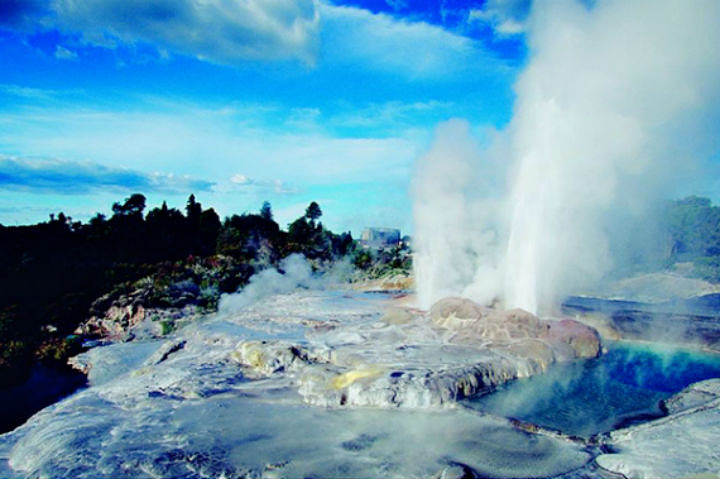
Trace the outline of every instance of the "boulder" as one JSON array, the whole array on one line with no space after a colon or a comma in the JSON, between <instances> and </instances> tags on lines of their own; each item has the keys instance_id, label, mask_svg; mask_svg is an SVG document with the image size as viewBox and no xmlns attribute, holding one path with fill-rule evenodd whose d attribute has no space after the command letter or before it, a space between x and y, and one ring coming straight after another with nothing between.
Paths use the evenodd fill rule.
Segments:
<instances>
[{"instance_id":1,"label":"boulder","mask_svg":"<svg viewBox=\"0 0 720 480\"><path fill-rule=\"evenodd\" d=\"M457 297L450 297L437 301L427 313L433 322L439 326L450 328L459 328L470 322L482 318L485 313L483 307L468 299Z\"/></svg>"},{"instance_id":2,"label":"boulder","mask_svg":"<svg viewBox=\"0 0 720 480\"><path fill-rule=\"evenodd\" d=\"M461 343L499 343L512 344L521 340L534 339L555 347L564 361L574 358L592 358L600 353L600 338L596 330L584 324L569 318L558 320L545 320L521 309L497 310L484 307L468 299L451 297L439 301L431 307L428 314L435 325L454 332L450 342ZM525 345L535 345L535 350L539 351L536 344L529 342ZM512 351L519 351L517 344ZM547 357L544 352L540 357Z\"/></svg>"},{"instance_id":3,"label":"boulder","mask_svg":"<svg viewBox=\"0 0 720 480\"><path fill-rule=\"evenodd\" d=\"M558 321L549 322L550 326L547 337L550 341L568 345L573 349L574 356L578 358L592 358L598 356L601 345L599 333L595 329L573 319L566 318Z\"/></svg>"}]
</instances>

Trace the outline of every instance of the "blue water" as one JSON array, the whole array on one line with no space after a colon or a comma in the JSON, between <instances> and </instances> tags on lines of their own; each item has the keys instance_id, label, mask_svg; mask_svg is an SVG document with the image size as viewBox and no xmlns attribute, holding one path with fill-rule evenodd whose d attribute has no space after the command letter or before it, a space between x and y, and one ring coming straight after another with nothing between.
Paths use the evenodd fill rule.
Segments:
<instances>
[{"instance_id":1,"label":"blue water","mask_svg":"<svg viewBox=\"0 0 720 480\"><path fill-rule=\"evenodd\" d=\"M469 407L499 415L515 418L562 431L572 435L587 436L663 415L659 403L694 382L720 376L720 355L716 355L671 347L625 342L617 342L607 345L608 353L596 359L554 365L544 374L512 382L497 389L494 393L470 399L466 403Z\"/></svg>"}]
</instances>

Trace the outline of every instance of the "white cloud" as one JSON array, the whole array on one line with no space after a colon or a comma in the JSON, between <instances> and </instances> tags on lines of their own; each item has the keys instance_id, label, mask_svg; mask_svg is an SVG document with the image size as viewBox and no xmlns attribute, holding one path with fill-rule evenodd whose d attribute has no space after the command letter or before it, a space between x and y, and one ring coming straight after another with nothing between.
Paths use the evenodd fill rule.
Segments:
<instances>
[{"instance_id":1,"label":"white cloud","mask_svg":"<svg viewBox=\"0 0 720 480\"><path fill-rule=\"evenodd\" d=\"M73 60L78 58L78 54L60 45L57 45L54 55L56 58L66 60Z\"/></svg>"},{"instance_id":2,"label":"white cloud","mask_svg":"<svg viewBox=\"0 0 720 480\"><path fill-rule=\"evenodd\" d=\"M385 3L389 6L395 10L401 10L407 8L408 8L408 0L385 0Z\"/></svg>"},{"instance_id":3,"label":"white cloud","mask_svg":"<svg viewBox=\"0 0 720 480\"><path fill-rule=\"evenodd\" d=\"M301 193L303 189L290 185L284 181L276 178L273 182L273 189L276 194L287 195L291 195Z\"/></svg>"},{"instance_id":4,"label":"white cloud","mask_svg":"<svg viewBox=\"0 0 720 480\"><path fill-rule=\"evenodd\" d=\"M21 152L25 155L62 157L69 162L101 164L115 170L126 169L140 175L140 179L126 178L125 185L133 191L147 192L149 205L159 205L164 199L182 209L189 191L194 191L203 205L214 207L221 216L259 210L264 200L271 201L278 220L282 225L297 218L296 210L284 211L288 207L318 201L324 209L323 224L336 231L351 229L358 234L363 227L378 223L406 228L409 204L406 191L412 161L424 148L428 140L423 129L399 131L396 136L353 138L339 137L313 126L304 131L269 120L286 116L286 111L280 109L259 123L245 122L246 118L269 115L266 107L259 105L262 113L254 114L251 106L210 108L185 103L172 105L165 103L162 110L145 108L134 111L96 111L67 106L29 107L0 116L0 144L6 152ZM72 189L72 181L63 176L64 167L59 165L53 185L58 188L67 185L73 201L90 212L107 210L119 193L113 188L103 198L95 189L83 199L77 197L83 189ZM67 194L61 199L33 188L34 201L48 212L56 205L68 205ZM0 221L25 222L43 220L47 214L28 215L2 216ZM27 205L29 188L23 188L23 197L13 197L5 203ZM212 183L209 191L187 179L202 179ZM179 188L154 188L163 182ZM174 172L173 176L156 175L150 172ZM84 219L79 210L73 210L73 217ZM0 188L0 205L3 199L4 190Z\"/></svg>"},{"instance_id":5,"label":"white cloud","mask_svg":"<svg viewBox=\"0 0 720 480\"><path fill-rule=\"evenodd\" d=\"M250 179L245 175L241 174L235 174L230 178L230 182L236 184L241 185L245 185L249 183L250 183Z\"/></svg>"},{"instance_id":6,"label":"white cloud","mask_svg":"<svg viewBox=\"0 0 720 480\"><path fill-rule=\"evenodd\" d=\"M259 194L292 195L304 192L300 187L290 184L282 179L264 180L258 180L247 176L243 174L234 174L229 178L229 182L225 182L221 181L216 183L212 190L219 193L228 193L241 192Z\"/></svg>"},{"instance_id":7,"label":"white cloud","mask_svg":"<svg viewBox=\"0 0 720 480\"><path fill-rule=\"evenodd\" d=\"M281 221L290 221L297 217L280 217L280 209L287 205L322 200L328 207L322 223L335 230L351 228L358 231L379 214L388 219L386 224L402 226L409 204L405 191L413 158L424 149L429 134L415 124L399 122L391 136L381 129L379 135L356 138L342 137L328 131L326 116L321 111L316 122L307 116L307 125L299 129L292 123L283 123L290 109L260 105L226 105L216 108L190 103L155 102L147 99L143 107L121 111L104 111L45 102L0 115L0 142L5 152L19 152L27 156L52 156L125 168L140 172L174 172L176 176L204 179L213 183L211 190L202 193L203 204L214 207L222 215L259 210L263 200L270 200ZM400 118L388 112L412 112L435 107L421 104L405 105L394 104L390 107L377 106L378 111L386 111L389 118ZM149 202L176 201L181 208L186 198L158 195L148 195ZM118 198L112 197L94 202L95 209L105 208ZM57 200L48 199L47 205L57 204Z\"/></svg>"},{"instance_id":8,"label":"white cloud","mask_svg":"<svg viewBox=\"0 0 720 480\"><path fill-rule=\"evenodd\" d=\"M138 190L169 193L184 192L196 190L207 191L213 186L212 182L197 179L186 175L180 176L170 173L154 172L150 173L119 167L111 167L96 163L71 161L54 158L35 158L7 156L0 154L0 189L29 192L63 194L82 194L99 190Z\"/></svg>"},{"instance_id":9,"label":"white cloud","mask_svg":"<svg viewBox=\"0 0 720 480\"><path fill-rule=\"evenodd\" d=\"M10 95L10 96L34 100L44 101L51 100L57 100L66 97L75 96L84 92L80 89L66 89L62 90L52 89L36 88L12 84L0 84L0 94Z\"/></svg>"},{"instance_id":10,"label":"white cloud","mask_svg":"<svg viewBox=\"0 0 720 480\"><path fill-rule=\"evenodd\" d=\"M315 0L247 0L241 1L201 0L54 0L55 22L66 32L82 34L85 41L96 45L113 46L117 40L130 44L148 43L160 48L218 63L231 64L244 60L299 59L308 63L314 62L319 24L319 14Z\"/></svg>"},{"instance_id":11,"label":"white cloud","mask_svg":"<svg viewBox=\"0 0 720 480\"><path fill-rule=\"evenodd\" d=\"M513 20L504 20L496 25L495 31L502 35L515 35L524 33L526 27L524 23Z\"/></svg>"},{"instance_id":12,"label":"white cloud","mask_svg":"<svg viewBox=\"0 0 720 480\"><path fill-rule=\"evenodd\" d=\"M437 118L449 118L458 106L451 102L430 100L425 102L407 102L393 101L381 103L373 103L360 108L353 109L337 114L331 118L332 124L345 128L351 128L355 129L380 125L389 131L407 129L409 124L417 123L419 119L426 120L426 124L434 124Z\"/></svg>"},{"instance_id":13,"label":"white cloud","mask_svg":"<svg viewBox=\"0 0 720 480\"><path fill-rule=\"evenodd\" d=\"M253 117L248 108L242 108L236 113L226 108L210 109L189 105L176 105L159 112L125 112L78 110L73 108L47 109L35 108L17 113L7 113L0 119L0 143L8 151L37 156L57 156L68 159L97 161L110 165L120 165L141 170L171 171L231 184L230 178L241 172L248 180L271 182L278 178L290 181L293 185L324 184L361 181L380 178L398 178L408 174L413 157L423 148L423 132L386 137L349 138L336 137L319 128L302 131L275 125L239 123L238 118ZM291 190L295 188L285 186L279 190Z\"/></svg>"},{"instance_id":14,"label":"white cloud","mask_svg":"<svg viewBox=\"0 0 720 480\"><path fill-rule=\"evenodd\" d=\"M383 13L375 14L366 9L333 5L327 0L67 0L50 0L46 3L33 0L14 14L18 19L30 18L35 28L58 29L79 45L83 43L112 48L120 44L130 46L150 46L156 50L159 58L166 59L173 54L181 54L220 64L237 65L250 60L299 60L308 65L396 75L404 79L444 80L463 75L485 74L506 68L501 60L477 41L421 21L402 20ZM498 23L498 31L509 32L519 28L520 20L515 16L501 17L499 12L515 10L498 6L500 0L490 0L484 10L475 12L477 18ZM68 59L75 58L76 53L58 44L55 53L57 58ZM407 3L402 0L393 0L388 3L399 10ZM134 49L139 58L148 56L146 50Z\"/></svg>"},{"instance_id":15,"label":"white cloud","mask_svg":"<svg viewBox=\"0 0 720 480\"><path fill-rule=\"evenodd\" d=\"M298 218L304 215L309 203L303 201L303 202L294 203L284 207L275 210L273 215L277 218L278 222L282 225L289 223L293 220ZM320 206L324 203L320 199Z\"/></svg>"},{"instance_id":16,"label":"white cloud","mask_svg":"<svg viewBox=\"0 0 720 480\"><path fill-rule=\"evenodd\" d=\"M494 55L469 38L449 32L440 27L421 22L402 21L381 13L374 14L367 10L350 7L322 4L320 9L323 21L321 54L320 61L336 66L350 68L361 66L372 71L391 74L413 79L441 80L461 74L481 74L506 67Z\"/></svg>"},{"instance_id":17,"label":"white cloud","mask_svg":"<svg viewBox=\"0 0 720 480\"><path fill-rule=\"evenodd\" d=\"M471 9L468 14L468 22L481 22L489 24L497 34L501 36L523 34L527 28L526 21L530 6L530 0L488 0L481 8Z\"/></svg>"}]
</instances>

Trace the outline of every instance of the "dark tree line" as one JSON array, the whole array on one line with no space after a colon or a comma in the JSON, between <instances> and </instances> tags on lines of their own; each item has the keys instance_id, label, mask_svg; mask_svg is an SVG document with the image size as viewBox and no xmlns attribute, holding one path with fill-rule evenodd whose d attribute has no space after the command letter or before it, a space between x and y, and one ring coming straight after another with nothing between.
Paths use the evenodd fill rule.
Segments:
<instances>
[{"instance_id":1,"label":"dark tree line","mask_svg":"<svg viewBox=\"0 0 720 480\"><path fill-rule=\"evenodd\" d=\"M693 262L695 271L699 276L712 281L720 282L720 207L713 206L710 199L702 197L692 196L669 203L665 217L670 243L670 249L668 257L669 263L684 262Z\"/></svg>"},{"instance_id":2,"label":"dark tree line","mask_svg":"<svg viewBox=\"0 0 720 480\"><path fill-rule=\"evenodd\" d=\"M92 301L121 284L189 262L194 258L223 255L236 265L234 278L225 279L219 286L222 291L233 291L245 282L254 271L274 265L288 254L297 252L319 262L333 260L353 252L356 245L349 232L337 235L325 229L319 221L322 211L317 203L312 202L304 215L291 223L287 231L282 230L273 217L271 205L266 201L258 214L250 213L228 217L222 221L212 208L205 209L191 194L183 212L163 204L146 212L146 197L137 193L113 205L111 218L98 214L86 223L74 221L63 213L51 215L49 221L27 226L7 227L0 225L0 248L3 253L0 263L0 385L13 376L22 377L33 360L64 360L79 348L79 340L71 335L79 323L86 318Z\"/></svg>"}]
</instances>

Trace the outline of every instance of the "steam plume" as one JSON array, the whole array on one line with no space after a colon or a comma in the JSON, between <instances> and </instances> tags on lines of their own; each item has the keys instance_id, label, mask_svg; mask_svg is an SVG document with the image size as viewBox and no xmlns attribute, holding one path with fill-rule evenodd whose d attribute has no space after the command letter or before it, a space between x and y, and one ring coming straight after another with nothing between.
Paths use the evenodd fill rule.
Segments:
<instances>
[{"instance_id":1,"label":"steam plume","mask_svg":"<svg viewBox=\"0 0 720 480\"><path fill-rule=\"evenodd\" d=\"M433 163L426 160L437 154L438 146L448 144L448 127L439 129L435 148L418 163L418 180L432 174L439 188L432 190L416 189L415 212L418 259L416 272L420 304L426 305L444 294L466 294L483 303L500 296L507 307L520 307L536 313L548 313L562 296L597 280L614 268L610 237L620 226L614 212L623 212L622 218L642 217L673 180L674 174L691 158L704 158L718 146L719 132L706 122L718 120L720 57L715 50L720 43L720 3L710 0L675 2L600 0L591 10L578 2L563 0L536 4L529 22L530 62L514 86L517 96L513 119L504 133L509 144L510 182L500 211L506 220L491 225L468 206L467 186L457 179L468 178L467 172L481 170L486 159L482 154L474 156L448 149L447 172L431 172ZM494 230L494 244L479 246L457 241L458 232L475 235ZM426 224L439 216L432 209L448 210L451 205L456 213L445 215L436 229ZM450 262L444 271L430 262ZM460 266L454 275L447 275L446 270Z\"/></svg>"},{"instance_id":2,"label":"steam plume","mask_svg":"<svg viewBox=\"0 0 720 480\"><path fill-rule=\"evenodd\" d=\"M222 295L218 308L221 313L231 313L242 309L264 298L272 295L289 293L298 288L315 288L319 286L320 280L318 276L313 275L312 267L302 254L292 254L280 261L280 268L284 273L274 269L267 269L253 275L250 279L250 283L238 293Z\"/></svg>"}]
</instances>

